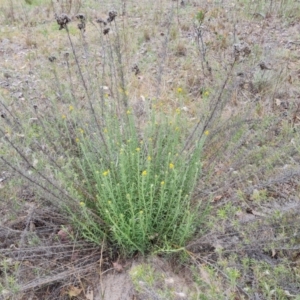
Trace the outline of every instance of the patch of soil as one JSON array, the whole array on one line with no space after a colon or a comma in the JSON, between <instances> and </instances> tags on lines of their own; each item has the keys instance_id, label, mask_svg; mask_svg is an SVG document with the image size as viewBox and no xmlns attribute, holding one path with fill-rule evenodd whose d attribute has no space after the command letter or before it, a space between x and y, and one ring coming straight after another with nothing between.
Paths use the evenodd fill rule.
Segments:
<instances>
[{"instance_id":1,"label":"patch of soil","mask_svg":"<svg viewBox=\"0 0 300 300\"><path fill-rule=\"evenodd\" d=\"M137 299L133 297L135 295L133 287L128 272L124 272L120 273L116 272L113 272L103 276L102 280L100 280L100 284L97 288L96 293L94 300L128 300Z\"/></svg>"}]
</instances>

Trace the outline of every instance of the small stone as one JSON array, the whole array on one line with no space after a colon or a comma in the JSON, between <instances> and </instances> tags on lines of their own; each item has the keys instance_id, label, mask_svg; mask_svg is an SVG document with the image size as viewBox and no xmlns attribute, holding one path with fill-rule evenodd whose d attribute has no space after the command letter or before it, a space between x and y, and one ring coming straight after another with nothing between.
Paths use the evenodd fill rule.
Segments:
<instances>
[{"instance_id":1,"label":"small stone","mask_svg":"<svg viewBox=\"0 0 300 300\"><path fill-rule=\"evenodd\" d=\"M165 283L169 285L173 285L175 281L174 280L173 278L166 278L165 281Z\"/></svg>"},{"instance_id":2,"label":"small stone","mask_svg":"<svg viewBox=\"0 0 300 300\"><path fill-rule=\"evenodd\" d=\"M187 295L185 293L181 292L175 292L175 294L178 298L185 299L187 298Z\"/></svg>"}]
</instances>

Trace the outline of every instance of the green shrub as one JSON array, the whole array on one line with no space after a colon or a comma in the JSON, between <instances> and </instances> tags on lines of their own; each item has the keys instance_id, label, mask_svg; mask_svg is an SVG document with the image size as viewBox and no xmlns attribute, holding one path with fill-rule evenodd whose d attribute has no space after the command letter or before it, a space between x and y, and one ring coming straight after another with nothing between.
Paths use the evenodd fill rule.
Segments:
<instances>
[{"instance_id":1,"label":"green shrub","mask_svg":"<svg viewBox=\"0 0 300 300\"><path fill-rule=\"evenodd\" d=\"M146 113L141 117L136 115L134 106L128 94L122 62L122 47L118 29L114 38L102 40L105 56L101 85L99 90L99 79L91 71L94 62L82 62L77 52L81 51L73 42L67 25L70 20L67 15L56 16L60 29L65 29L73 54L64 56L71 86L70 91L60 78L63 73L55 62L56 58L50 57L54 79L57 84L57 95L49 95L52 99L47 104L48 110L41 118L39 106L21 109L16 113L22 120L27 119L34 120L28 126L20 125L23 140L19 141L15 133L10 136L2 132L11 147L9 151L15 150L21 159L17 159L15 170L46 193L46 198L64 210L68 215L81 236L90 241L100 244L105 240L127 256L137 251L144 254L154 248L180 248L192 237L200 223L202 214L199 214L200 201L192 201L192 195L201 171L201 153L207 133L189 135L188 125L189 115L179 108L171 108L167 114L159 111L154 101L149 100L144 103ZM104 82L110 82L110 93L105 95L103 89ZM79 15L80 26L85 27L85 16ZM29 174L20 167L24 162L30 168ZM70 100L65 104L57 100L57 96ZM13 166L12 160L3 159L8 165ZM77 79L72 78L71 74L77 74ZM82 50L86 51L85 43ZM115 17L114 12L109 13Z\"/></svg>"},{"instance_id":2,"label":"green shrub","mask_svg":"<svg viewBox=\"0 0 300 300\"><path fill-rule=\"evenodd\" d=\"M200 158L204 139L196 143L191 151L182 151L185 142L182 124L186 124L185 118L178 108L174 117L166 117L155 111L149 112L149 116L142 130L138 130L137 121L129 108L122 116L114 116L108 110L102 117L106 122L106 127L100 129L100 133L91 130L91 125L86 128L78 128L74 130L80 134L76 139L81 154L76 158L70 156L66 165L67 170L62 170L59 176L65 184L71 197L78 200L78 210L74 211L65 206L84 237L99 244L104 237L116 244L126 253L137 251L144 253L150 250L153 245L162 247L165 243L173 247L183 246L188 239L192 237L197 225L199 203L192 204L191 199L192 193L201 170ZM101 218L102 222L98 223L91 215L91 212ZM74 177L70 177L70 164Z\"/></svg>"}]
</instances>

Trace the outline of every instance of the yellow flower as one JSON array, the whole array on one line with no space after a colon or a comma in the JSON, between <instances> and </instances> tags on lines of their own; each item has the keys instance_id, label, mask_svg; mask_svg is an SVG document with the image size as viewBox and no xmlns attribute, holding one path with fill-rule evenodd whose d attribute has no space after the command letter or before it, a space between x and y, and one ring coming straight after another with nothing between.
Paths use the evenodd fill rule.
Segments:
<instances>
[{"instance_id":1,"label":"yellow flower","mask_svg":"<svg viewBox=\"0 0 300 300\"><path fill-rule=\"evenodd\" d=\"M10 136L11 134L11 129L10 128L6 128L5 131L5 136Z\"/></svg>"},{"instance_id":2,"label":"yellow flower","mask_svg":"<svg viewBox=\"0 0 300 300\"><path fill-rule=\"evenodd\" d=\"M143 214L143 210L142 209L139 213L142 215Z\"/></svg>"},{"instance_id":3,"label":"yellow flower","mask_svg":"<svg viewBox=\"0 0 300 300\"><path fill-rule=\"evenodd\" d=\"M129 94L127 90L122 88L120 88L118 89L121 94L125 94L127 97L128 95Z\"/></svg>"},{"instance_id":4,"label":"yellow flower","mask_svg":"<svg viewBox=\"0 0 300 300\"><path fill-rule=\"evenodd\" d=\"M146 176L147 175L147 171L145 170L142 172L142 176Z\"/></svg>"},{"instance_id":5,"label":"yellow flower","mask_svg":"<svg viewBox=\"0 0 300 300\"><path fill-rule=\"evenodd\" d=\"M209 96L210 92L209 94L209 91L205 91L203 95L206 97Z\"/></svg>"},{"instance_id":6,"label":"yellow flower","mask_svg":"<svg viewBox=\"0 0 300 300\"><path fill-rule=\"evenodd\" d=\"M177 108L176 111L177 114L180 114L181 112L180 108Z\"/></svg>"},{"instance_id":7,"label":"yellow flower","mask_svg":"<svg viewBox=\"0 0 300 300\"><path fill-rule=\"evenodd\" d=\"M149 161L151 161L152 157L151 159L151 156L148 156L147 159Z\"/></svg>"},{"instance_id":8,"label":"yellow flower","mask_svg":"<svg viewBox=\"0 0 300 300\"><path fill-rule=\"evenodd\" d=\"M172 163L170 163L169 166L170 169L174 169L174 164Z\"/></svg>"},{"instance_id":9,"label":"yellow flower","mask_svg":"<svg viewBox=\"0 0 300 300\"><path fill-rule=\"evenodd\" d=\"M63 114L62 117L62 119L66 119L66 115Z\"/></svg>"},{"instance_id":10,"label":"yellow flower","mask_svg":"<svg viewBox=\"0 0 300 300\"><path fill-rule=\"evenodd\" d=\"M107 176L109 174L109 170L107 170L102 173L103 176Z\"/></svg>"},{"instance_id":11,"label":"yellow flower","mask_svg":"<svg viewBox=\"0 0 300 300\"><path fill-rule=\"evenodd\" d=\"M203 133L207 136L209 135L209 131L207 130Z\"/></svg>"},{"instance_id":12,"label":"yellow flower","mask_svg":"<svg viewBox=\"0 0 300 300\"><path fill-rule=\"evenodd\" d=\"M104 128L103 132L106 133L108 132L107 128Z\"/></svg>"},{"instance_id":13,"label":"yellow flower","mask_svg":"<svg viewBox=\"0 0 300 300\"><path fill-rule=\"evenodd\" d=\"M141 149L140 148L136 148L136 151L139 152L140 152Z\"/></svg>"},{"instance_id":14,"label":"yellow flower","mask_svg":"<svg viewBox=\"0 0 300 300\"><path fill-rule=\"evenodd\" d=\"M163 180L161 183L162 187L165 183Z\"/></svg>"},{"instance_id":15,"label":"yellow flower","mask_svg":"<svg viewBox=\"0 0 300 300\"><path fill-rule=\"evenodd\" d=\"M178 87L180 88L177 88L177 92L180 93L182 93L183 89L182 91L182 88Z\"/></svg>"},{"instance_id":16,"label":"yellow flower","mask_svg":"<svg viewBox=\"0 0 300 300\"><path fill-rule=\"evenodd\" d=\"M69 107L69 111L73 111L74 109L74 108L71 104Z\"/></svg>"},{"instance_id":17,"label":"yellow flower","mask_svg":"<svg viewBox=\"0 0 300 300\"><path fill-rule=\"evenodd\" d=\"M80 206L83 207L85 207L85 203L84 202L80 202Z\"/></svg>"},{"instance_id":18,"label":"yellow flower","mask_svg":"<svg viewBox=\"0 0 300 300\"><path fill-rule=\"evenodd\" d=\"M84 132L85 131L81 128L79 128L79 131L82 135Z\"/></svg>"},{"instance_id":19,"label":"yellow flower","mask_svg":"<svg viewBox=\"0 0 300 300\"><path fill-rule=\"evenodd\" d=\"M79 143L80 139L78 138L75 139L76 143Z\"/></svg>"},{"instance_id":20,"label":"yellow flower","mask_svg":"<svg viewBox=\"0 0 300 300\"><path fill-rule=\"evenodd\" d=\"M131 111L129 110L128 109L126 113L129 115L131 114Z\"/></svg>"}]
</instances>

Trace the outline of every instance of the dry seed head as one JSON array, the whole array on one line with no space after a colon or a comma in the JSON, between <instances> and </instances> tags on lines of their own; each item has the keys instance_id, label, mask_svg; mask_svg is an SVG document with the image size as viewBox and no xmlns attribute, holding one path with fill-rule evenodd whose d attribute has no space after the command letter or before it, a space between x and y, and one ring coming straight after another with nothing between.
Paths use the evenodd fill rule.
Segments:
<instances>
[{"instance_id":1,"label":"dry seed head","mask_svg":"<svg viewBox=\"0 0 300 300\"><path fill-rule=\"evenodd\" d=\"M52 56L48 57L48 58L50 62L54 62L56 59L56 57L55 56Z\"/></svg>"},{"instance_id":2,"label":"dry seed head","mask_svg":"<svg viewBox=\"0 0 300 300\"><path fill-rule=\"evenodd\" d=\"M85 18L84 14L80 13L76 15L76 18L82 21L83 22L85 22Z\"/></svg>"},{"instance_id":3,"label":"dry seed head","mask_svg":"<svg viewBox=\"0 0 300 300\"><path fill-rule=\"evenodd\" d=\"M103 30L103 34L106 35L109 33L110 29L111 28L107 28Z\"/></svg>"},{"instance_id":4,"label":"dry seed head","mask_svg":"<svg viewBox=\"0 0 300 300\"><path fill-rule=\"evenodd\" d=\"M81 31L85 31L85 23L83 22L78 24L77 25L78 29Z\"/></svg>"},{"instance_id":5,"label":"dry seed head","mask_svg":"<svg viewBox=\"0 0 300 300\"><path fill-rule=\"evenodd\" d=\"M136 74L134 75L138 75L140 72L140 70L137 64L135 64L132 69L132 71Z\"/></svg>"},{"instance_id":6,"label":"dry seed head","mask_svg":"<svg viewBox=\"0 0 300 300\"><path fill-rule=\"evenodd\" d=\"M110 11L109 13L109 17L107 19L107 23L109 23L115 20L116 16L117 16L117 12L115 11Z\"/></svg>"},{"instance_id":7,"label":"dry seed head","mask_svg":"<svg viewBox=\"0 0 300 300\"><path fill-rule=\"evenodd\" d=\"M80 13L75 16L78 20L80 20L81 23L77 24L78 29L82 31L85 31L86 23L86 19L84 15L85 14Z\"/></svg>"},{"instance_id":8,"label":"dry seed head","mask_svg":"<svg viewBox=\"0 0 300 300\"><path fill-rule=\"evenodd\" d=\"M55 18L57 22L60 26L59 30L60 30L64 29L69 22L71 22L71 20L67 14L63 13L58 16L55 12Z\"/></svg>"},{"instance_id":9,"label":"dry seed head","mask_svg":"<svg viewBox=\"0 0 300 300\"><path fill-rule=\"evenodd\" d=\"M97 18L99 19L96 19L96 22L100 24L103 24L105 27L107 24L107 22L101 18Z\"/></svg>"}]
</instances>

